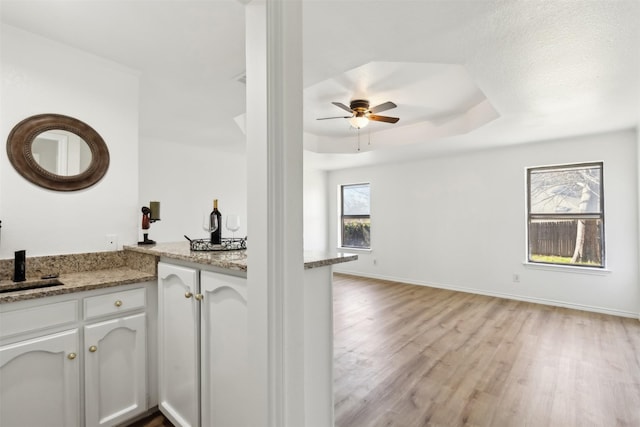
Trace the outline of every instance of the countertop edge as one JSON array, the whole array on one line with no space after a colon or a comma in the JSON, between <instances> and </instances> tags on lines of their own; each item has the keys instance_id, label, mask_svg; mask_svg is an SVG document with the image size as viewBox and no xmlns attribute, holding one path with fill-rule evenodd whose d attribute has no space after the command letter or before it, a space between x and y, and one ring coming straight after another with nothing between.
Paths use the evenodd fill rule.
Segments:
<instances>
[{"instance_id":1,"label":"countertop edge","mask_svg":"<svg viewBox=\"0 0 640 427\"><path fill-rule=\"evenodd\" d=\"M194 251L190 250L189 242L186 241L182 242L175 242L157 243L152 245L136 246L138 245L124 246L123 249L144 254L180 260L200 264L214 266L220 268L234 271L247 272L247 250L231 251ZM358 260L358 255L349 253L340 253L310 252L306 251L304 254L304 269L308 269L329 266L336 264Z\"/></svg>"},{"instance_id":2,"label":"countertop edge","mask_svg":"<svg viewBox=\"0 0 640 427\"><path fill-rule=\"evenodd\" d=\"M331 256L322 259L305 261L304 266L305 269L308 269L333 265L347 262L354 261L358 259L358 254L340 254L342 255Z\"/></svg>"},{"instance_id":3,"label":"countertop edge","mask_svg":"<svg viewBox=\"0 0 640 427\"><path fill-rule=\"evenodd\" d=\"M127 250L144 254L180 260L200 264L209 265L223 269L243 272L247 272L245 250L237 251L191 251L188 242L175 242L173 243L157 243L152 245L136 246L138 245L123 246L123 250ZM231 258L235 255L241 255L236 262ZM185 253L188 249L189 253Z\"/></svg>"}]
</instances>

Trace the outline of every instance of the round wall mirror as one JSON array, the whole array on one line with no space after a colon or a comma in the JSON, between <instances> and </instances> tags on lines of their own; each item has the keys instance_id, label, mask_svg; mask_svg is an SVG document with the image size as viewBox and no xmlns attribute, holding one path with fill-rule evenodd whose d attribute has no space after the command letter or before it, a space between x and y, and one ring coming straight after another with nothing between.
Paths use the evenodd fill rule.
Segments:
<instances>
[{"instance_id":1,"label":"round wall mirror","mask_svg":"<svg viewBox=\"0 0 640 427\"><path fill-rule=\"evenodd\" d=\"M109 153L105 142L95 130L80 120L67 116L55 114L42 114L29 117L16 125L9 134L7 145L8 157L15 169L26 179L44 188L62 191L72 191L86 188L98 182L106 173L109 163Z\"/></svg>"}]
</instances>

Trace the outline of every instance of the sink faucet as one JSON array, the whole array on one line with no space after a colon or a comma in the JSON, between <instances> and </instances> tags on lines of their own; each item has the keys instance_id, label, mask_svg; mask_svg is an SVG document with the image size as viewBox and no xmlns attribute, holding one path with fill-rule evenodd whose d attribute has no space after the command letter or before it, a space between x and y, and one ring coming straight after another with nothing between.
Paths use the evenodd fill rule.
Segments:
<instances>
[{"instance_id":1,"label":"sink faucet","mask_svg":"<svg viewBox=\"0 0 640 427\"><path fill-rule=\"evenodd\" d=\"M13 281L16 282L26 281L26 250L20 250L15 252L14 263L14 276Z\"/></svg>"}]
</instances>

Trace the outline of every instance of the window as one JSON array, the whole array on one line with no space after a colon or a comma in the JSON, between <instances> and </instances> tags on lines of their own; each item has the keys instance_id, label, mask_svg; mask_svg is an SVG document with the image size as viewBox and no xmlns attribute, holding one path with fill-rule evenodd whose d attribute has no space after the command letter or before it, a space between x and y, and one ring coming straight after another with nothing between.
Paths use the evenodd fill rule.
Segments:
<instances>
[{"instance_id":1,"label":"window","mask_svg":"<svg viewBox=\"0 0 640 427\"><path fill-rule=\"evenodd\" d=\"M528 206L528 262L595 267L604 267L604 208L603 185L603 163L598 163L581 164L549 167L531 168L527 170Z\"/></svg>"},{"instance_id":2,"label":"window","mask_svg":"<svg viewBox=\"0 0 640 427\"><path fill-rule=\"evenodd\" d=\"M345 185L341 186L341 247L368 249L370 248L370 185L368 184L361 184Z\"/></svg>"}]
</instances>

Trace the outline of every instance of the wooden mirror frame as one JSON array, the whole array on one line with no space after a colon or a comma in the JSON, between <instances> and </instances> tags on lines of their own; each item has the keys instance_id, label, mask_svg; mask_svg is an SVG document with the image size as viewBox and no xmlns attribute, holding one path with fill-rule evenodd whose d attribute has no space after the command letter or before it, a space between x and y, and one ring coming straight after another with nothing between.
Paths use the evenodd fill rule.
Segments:
<instances>
[{"instance_id":1,"label":"wooden mirror frame","mask_svg":"<svg viewBox=\"0 0 640 427\"><path fill-rule=\"evenodd\" d=\"M35 184L48 189L60 191L73 191L83 189L91 186L98 182L106 173L110 161L108 149L103 139L92 127L77 119L67 116L56 114L41 114L29 117L23 120L12 129L7 139L7 152L9 160L18 173L26 179ZM80 174L68 176L59 175L49 172L37 163L32 154L32 144L38 135L48 130L64 130L76 134L86 142L90 149L92 157L88 168Z\"/></svg>"}]
</instances>

